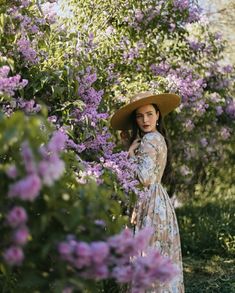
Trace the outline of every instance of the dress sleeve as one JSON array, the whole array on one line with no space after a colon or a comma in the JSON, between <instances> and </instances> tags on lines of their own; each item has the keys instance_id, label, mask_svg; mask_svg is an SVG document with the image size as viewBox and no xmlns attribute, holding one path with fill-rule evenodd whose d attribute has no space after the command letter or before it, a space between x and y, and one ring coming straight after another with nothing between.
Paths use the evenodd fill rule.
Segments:
<instances>
[{"instance_id":1,"label":"dress sleeve","mask_svg":"<svg viewBox=\"0 0 235 293\"><path fill-rule=\"evenodd\" d=\"M140 144L138 151L137 158L136 156L137 162L137 176L140 181L143 185L144 186L148 186L156 181L157 163L157 158L159 154L159 150L158 145L159 143L154 134L146 134L143 138Z\"/></svg>"}]
</instances>

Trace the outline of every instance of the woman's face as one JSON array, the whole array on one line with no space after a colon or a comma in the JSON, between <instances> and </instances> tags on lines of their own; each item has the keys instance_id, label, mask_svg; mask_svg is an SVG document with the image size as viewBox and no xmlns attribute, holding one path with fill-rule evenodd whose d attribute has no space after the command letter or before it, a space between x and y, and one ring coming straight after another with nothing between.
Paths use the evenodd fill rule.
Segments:
<instances>
[{"instance_id":1,"label":"woman's face","mask_svg":"<svg viewBox=\"0 0 235 293\"><path fill-rule=\"evenodd\" d=\"M149 104L149 105L142 106L137 109L136 112L136 121L138 126L141 130L141 131L145 133L150 132L156 131L156 126L159 116L159 111L156 112L155 107L154 109L153 105Z\"/></svg>"}]
</instances>

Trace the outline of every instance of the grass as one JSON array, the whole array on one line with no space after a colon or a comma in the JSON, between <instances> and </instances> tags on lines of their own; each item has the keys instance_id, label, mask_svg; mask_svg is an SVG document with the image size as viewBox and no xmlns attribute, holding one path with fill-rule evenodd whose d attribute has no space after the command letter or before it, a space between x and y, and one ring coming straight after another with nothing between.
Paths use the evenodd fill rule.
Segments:
<instances>
[{"instance_id":1,"label":"grass","mask_svg":"<svg viewBox=\"0 0 235 293\"><path fill-rule=\"evenodd\" d=\"M225 258L215 255L210 258L203 259L199 258L185 257L183 258L184 266L185 292L186 293L235 293L235 259Z\"/></svg>"},{"instance_id":2,"label":"grass","mask_svg":"<svg viewBox=\"0 0 235 293\"><path fill-rule=\"evenodd\" d=\"M185 293L235 293L235 196L235 187L231 186L217 193L211 189L206 192L201 190L197 195L186 201L187 203L180 208L176 210L178 218L181 238L183 257L184 271Z\"/></svg>"}]
</instances>

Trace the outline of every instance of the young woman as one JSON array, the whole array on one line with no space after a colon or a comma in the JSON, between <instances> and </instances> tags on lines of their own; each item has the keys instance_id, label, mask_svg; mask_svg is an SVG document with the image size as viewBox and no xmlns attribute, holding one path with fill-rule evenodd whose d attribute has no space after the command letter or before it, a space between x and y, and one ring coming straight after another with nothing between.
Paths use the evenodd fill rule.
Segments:
<instances>
[{"instance_id":1,"label":"young woman","mask_svg":"<svg viewBox=\"0 0 235 293\"><path fill-rule=\"evenodd\" d=\"M167 256L179 267L179 275L169 283L154 283L152 287L148 292L163 293L184 293L182 260L179 230L175 212L168 195L161 183L162 178L166 178L169 167L168 144L163 123L163 117L167 114L175 109L180 103L180 97L174 94L160 94L156 95L149 92L136 94L131 100L130 103L117 111L113 116L111 120L111 126L117 130L122 130L121 136L125 139L125 134L127 130L131 129L131 136L129 145L129 155L137 164L137 176L142 185L147 188L145 198L137 203L135 210L132 217L135 225L135 231L148 226L155 228L149 245L159 249L162 254Z\"/></svg>"}]
</instances>

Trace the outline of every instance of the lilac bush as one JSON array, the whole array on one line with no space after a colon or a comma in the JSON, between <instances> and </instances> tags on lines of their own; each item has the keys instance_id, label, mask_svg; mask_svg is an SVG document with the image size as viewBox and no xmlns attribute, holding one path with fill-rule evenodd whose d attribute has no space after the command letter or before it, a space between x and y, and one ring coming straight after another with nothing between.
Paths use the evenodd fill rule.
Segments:
<instances>
[{"instance_id":1,"label":"lilac bush","mask_svg":"<svg viewBox=\"0 0 235 293\"><path fill-rule=\"evenodd\" d=\"M0 280L8 290L17 290L12 280L21 280L16 284L23 290L50 292L69 292L73 290L110 290L109 283L97 280L115 279L117 283L132 283L133 292L146 289L146 284L158 279L164 281L172 272L170 262L154 251L144 257L137 255L143 248L142 237L137 235L134 239L128 229L121 232L126 225L130 225L128 218L137 197L146 197L145 190L140 190L133 171L135 167L128 159L127 152L121 151L118 134L110 131L109 118L134 92L149 90L157 92L169 91L177 93L182 97L182 104L175 112L168 116L166 121L173 144L174 183L171 190L183 194L194 194L195 186L217 176L219 170L225 168L224 164L232 158L235 109L234 102L234 67L222 62L225 43L219 34L210 32L208 25L200 13L200 9L194 1L180 0L170 1L115 1L109 4L99 0L93 8L87 2L70 0L66 5L70 12L68 17L56 7L56 2L36 1L15 1L11 3L4 2L0 9L1 14L0 29L2 33L0 43L0 94L1 112L0 116L1 144L0 186L2 194L0 213L0 230L3 240L0 246L2 267L10 266L10 271ZM153 267L151 259L156 259L157 267ZM37 284L30 283L36 276Z\"/></svg>"}]
</instances>

